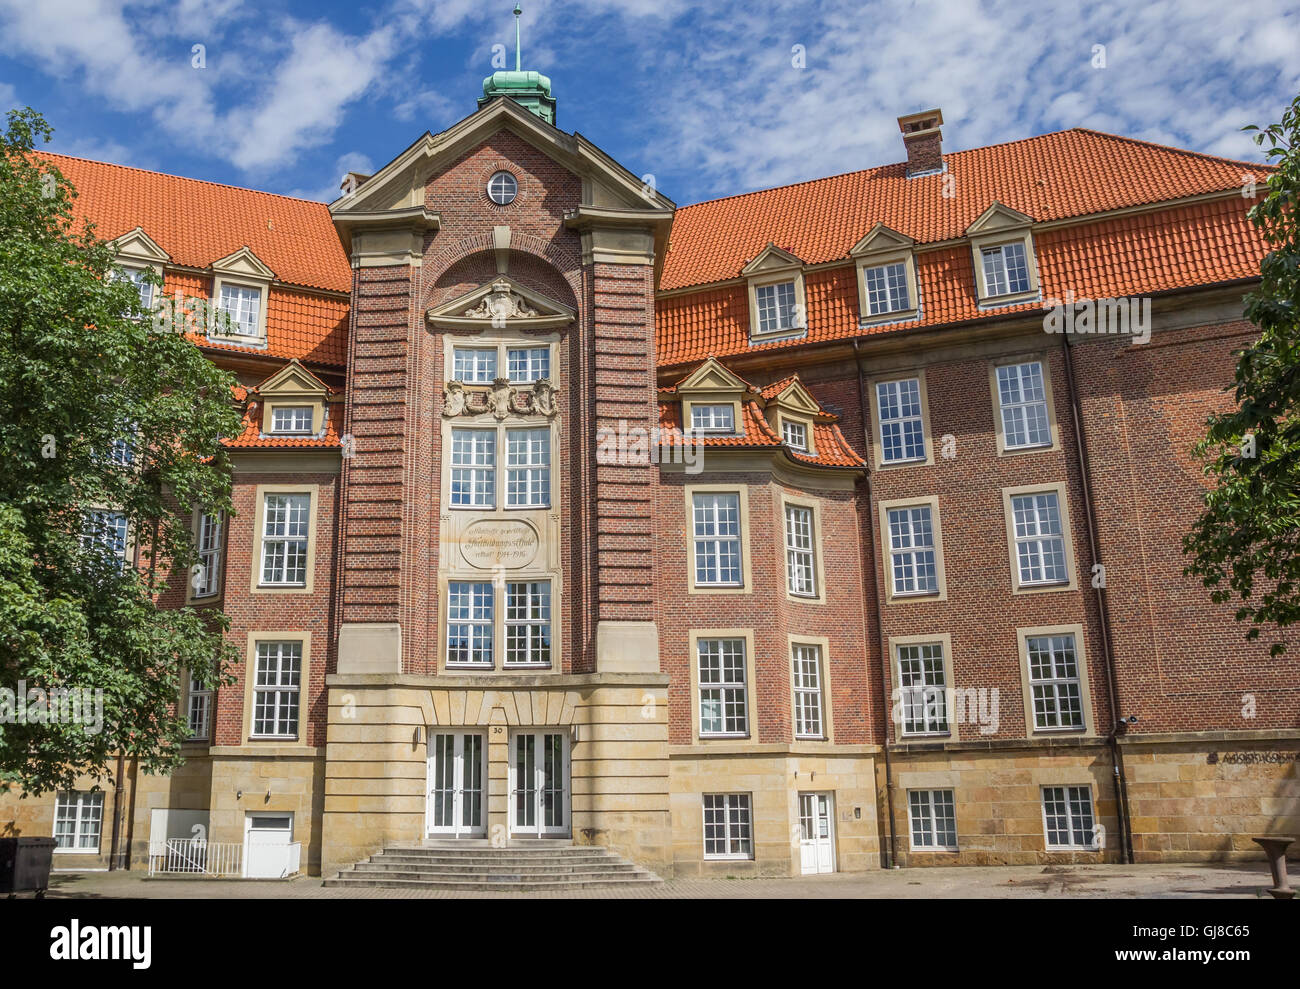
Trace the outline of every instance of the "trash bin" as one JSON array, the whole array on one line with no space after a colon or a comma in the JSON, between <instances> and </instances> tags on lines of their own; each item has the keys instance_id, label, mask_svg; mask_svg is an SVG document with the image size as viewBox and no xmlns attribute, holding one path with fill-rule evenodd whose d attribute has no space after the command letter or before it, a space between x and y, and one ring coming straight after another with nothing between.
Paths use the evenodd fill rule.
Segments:
<instances>
[{"instance_id":1,"label":"trash bin","mask_svg":"<svg viewBox=\"0 0 1300 989\"><path fill-rule=\"evenodd\" d=\"M52 862L52 856L56 843L55 838L39 837L17 837L13 838L0 838L0 894L7 894L11 899L15 893L34 891L37 898L43 898L48 885Z\"/></svg>"}]
</instances>

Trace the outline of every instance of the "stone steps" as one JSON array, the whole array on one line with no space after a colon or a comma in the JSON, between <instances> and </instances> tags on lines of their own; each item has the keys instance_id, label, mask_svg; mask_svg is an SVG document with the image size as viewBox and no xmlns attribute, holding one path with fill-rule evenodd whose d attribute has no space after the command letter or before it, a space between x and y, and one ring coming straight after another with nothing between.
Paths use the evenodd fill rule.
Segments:
<instances>
[{"instance_id":1,"label":"stone steps","mask_svg":"<svg viewBox=\"0 0 1300 989\"><path fill-rule=\"evenodd\" d=\"M326 887L370 887L415 888L487 892L564 890L614 886L656 884L663 882L658 876L604 848L592 846L548 845L495 848L485 844L462 847L411 845L392 846L323 882Z\"/></svg>"}]
</instances>

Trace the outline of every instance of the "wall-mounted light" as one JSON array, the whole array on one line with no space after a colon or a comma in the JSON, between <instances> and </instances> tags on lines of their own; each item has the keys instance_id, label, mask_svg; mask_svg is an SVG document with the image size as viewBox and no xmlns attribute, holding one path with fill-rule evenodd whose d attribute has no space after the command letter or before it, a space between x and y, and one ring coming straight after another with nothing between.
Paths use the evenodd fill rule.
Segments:
<instances>
[{"instance_id":1,"label":"wall-mounted light","mask_svg":"<svg viewBox=\"0 0 1300 989\"><path fill-rule=\"evenodd\" d=\"M237 794L236 797L237 801L241 799L242 797L242 790L237 790Z\"/></svg>"},{"instance_id":2,"label":"wall-mounted light","mask_svg":"<svg viewBox=\"0 0 1300 989\"><path fill-rule=\"evenodd\" d=\"M423 740L423 733L422 726L417 725L414 729L412 743L412 748L417 749L421 744Z\"/></svg>"},{"instance_id":3,"label":"wall-mounted light","mask_svg":"<svg viewBox=\"0 0 1300 989\"><path fill-rule=\"evenodd\" d=\"M573 723L570 727L570 731L571 743L575 745L580 741L579 725Z\"/></svg>"}]
</instances>

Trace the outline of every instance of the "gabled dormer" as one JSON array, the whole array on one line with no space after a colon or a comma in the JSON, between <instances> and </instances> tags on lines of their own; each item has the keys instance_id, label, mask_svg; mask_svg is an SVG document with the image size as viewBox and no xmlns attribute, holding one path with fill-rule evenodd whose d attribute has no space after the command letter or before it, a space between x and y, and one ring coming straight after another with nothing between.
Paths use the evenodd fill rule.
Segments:
<instances>
[{"instance_id":1,"label":"gabled dormer","mask_svg":"<svg viewBox=\"0 0 1300 989\"><path fill-rule=\"evenodd\" d=\"M772 429L790 449L798 453L817 456L816 427L819 421L829 418L796 374L761 389L765 401L764 414Z\"/></svg>"},{"instance_id":2,"label":"gabled dormer","mask_svg":"<svg viewBox=\"0 0 1300 989\"><path fill-rule=\"evenodd\" d=\"M165 266L172 258L139 225L132 230L115 239L112 244L116 251L119 269L124 277L133 282L139 289L142 309L149 310L153 308L156 294L155 287L141 278L144 272L151 270L161 279Z\"/></svg>"},{"instance_id":3,"label":"gabled dormer","mask_svg":"<svg viewBox=\"0 0 1300 989\"><path fill-rule=\"evenodd\" d=\"M920 300L914 252L914 240L878 222L851 250L850 255L855 261L859 298L860 323L864 325L913 319L919 314Z\"/></svg>"},{"instance_id":4,"label":"gabled dormer","mask_svg":"<svg viewBox=\"0 0 1300 989\"><path fill-rule=\"evenodd\" d=\"M981 216L964 231L971 244L978 301L982 305L997 306L1013 304L1034 300L1040 296L1038 273L1032 233L1032 218L995 200Z\"/></svg>"},{"instance_id":5,"label":"gabled dormer","mask_svg":"<svg viewBox=\"0 0 1300 989\"><path fill-rule=\"evenodd\" d=\"M275 277L274 272L245 245L233 253L212 263L212 302L218 312L230 316L230 326L219 325L210 330L210 336L217 339L228 340L248 346L266 346L267 306L271 284Z\"/></svg>"},{"instance_id":6,"label":"gabled dormer","mask_svg":"<svg viewBox=\"0 0 1300 989\"><path fill-rule=\"evenodd\" d=\"M325 428L326 405L331 399L330 388L295 359L253 389L253 396L261 403L260 428L261 436L304 437L321 436Z\"/></svg>"},{"instance_id":7,"label":"gabled dormer","mask_svg":"<svg viewBox=\"0 0 1300 989\"><path fill-rule=\"evenodd\" d=\"M800 336L807 332L807 312L802 261L796 256L770 242L765 248L742 268L740 274L747 281L750 341L754 343Z\"/></svg>"},{"instance_id":8,"label":"gabled dormer","mask_svg":"<svg viewBox=\"0 0 1300 989\"><path fill-rule=\"evenodd\" d=\"M687 434L741 436L745 434L743 404L756 396L752 386L714 359L710 358L669 391L681 404L681 417L682 431Z\"/></svg>"}]
</instances>

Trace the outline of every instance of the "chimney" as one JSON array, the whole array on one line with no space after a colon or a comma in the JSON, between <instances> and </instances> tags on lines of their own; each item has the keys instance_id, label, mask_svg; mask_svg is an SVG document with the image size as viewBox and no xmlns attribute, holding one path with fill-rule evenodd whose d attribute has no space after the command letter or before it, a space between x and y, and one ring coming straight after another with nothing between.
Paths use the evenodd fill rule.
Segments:
<instances>
[{"instance_id":1,"label":"chimney","mask_svg":"<svg viewBox=\"0 0 1300 989\"><path fill-rule=\"evenodd\" d=\"M352 192L371 177L371 175L354 171L349 171L344 176L340 184L340 189L343 194L348 194Z\"/></svg>"},{"instance_id":2,"label":"chimney","mask_svg":"<svg viewBox=\"0 0 1300 989\"><path fill-rule=\"evenodd\" d=\"M897 118L907 153L907 177L940 172L944 166L941 144L941 125L943 121L941 110L937 108Z\"/></svg>"}]
</instances>

